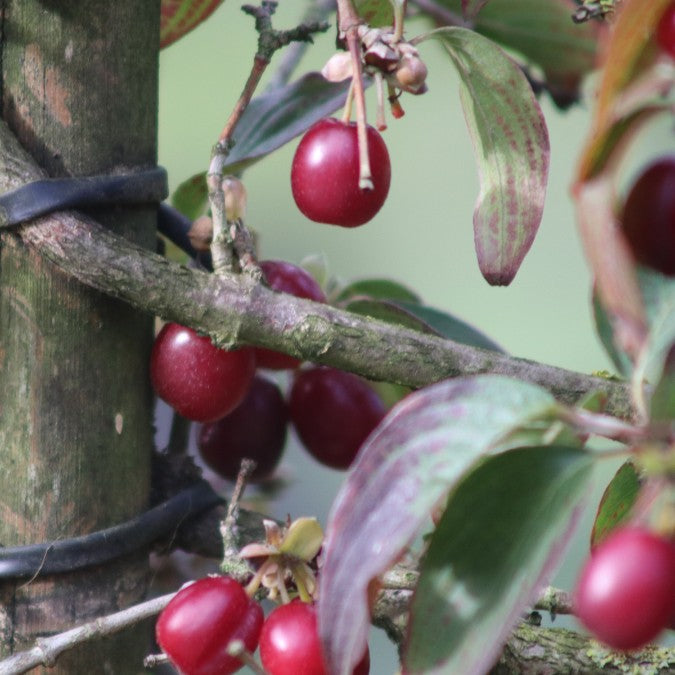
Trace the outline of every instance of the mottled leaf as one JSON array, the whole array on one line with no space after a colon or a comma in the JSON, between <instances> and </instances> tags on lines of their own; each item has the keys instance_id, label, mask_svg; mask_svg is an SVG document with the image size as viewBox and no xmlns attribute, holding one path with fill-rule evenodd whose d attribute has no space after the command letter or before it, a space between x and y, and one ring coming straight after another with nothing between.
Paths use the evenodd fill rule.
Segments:
<instances>
[{"instance_id":1,"label":"mottled leaf","mask_svg":"<svg viewBox=\"0 0 675 675\"><path fill-rule=\"evenodd\" d=\"M578 100L579 86L584 76L595 68L597 61L598 39L603 27L600 22L588 22L584 24L573 24L571 14L578 7L574 0L490 0L474 18L471 25L475 30L521 56L525 62L534 65L543 71L547 86L555 102L563 108ZM462 0L436 0L442 5L455 12L460 12Z\"/></svg>"},{"instance_id":2,"label":"mottled leaf","mask_svg":"<svg viewBox=\"0 0 675 675\"><path fill-rule=\"evenodd\" d=\"M327 527L324 548L325 557L320 578L319 622L321 635L331 673L347 675L363 653L369 624L367 594L369 584L395 561L422 525L427 523L432 508L476 462L487 454L512 447L502 440L512 431L535 420L554 416L556 403L549 393L533 385L496 375L486 375L448 380L415 392L396 405L365 443L335 501Z\"/></svg>"},{"instance_id":3,"label":"mottled leaf","mask_svg":"<svg viewBox=\"0 0 675 675\"><path fill-rule=\"evenodd\" d=\"M161 0L160 41L160 49L168 46L190 31L207 18L216 10L223 0Z\"/></svg>"},{"instance_id":4,"label":"mottled leaf","mask_svg":"<svg viewBox=\"0 0 675 675\"><path fill-rule=\"evenodd\" d=\"M530 86L520 68L492 41L470 30L453 27L435 30L427 36L440 40L448 53L460 76L460 95L478 166L481 187L474 214L474 240L480 269L487 281L494 285L507 285L512 281L537 232L543 211L549 163L549 140L544 118Z\"/></svg>"},{"instance_id":5,"label":"mottled leaf","mask_svg":"<svg viewBox=\"0 0 675 675\"><path fill-rule=\"evenodd\" d=\"M591 482L593 460L583 450L561 446L516 449L487 459L464 478L451 494L444 513L432 537L420 569L420 578L413 597L406 652L403 659L405 672L430 674L485 673L494 664L510 632L552 576L573 533Z\"/></svg>"},{"instance_id":6,"label":"mottled leaf","mask_svg":"<svg viewBox=\"0 0 675 675\"><path fill-rule=\"evenodd\" d=\"M601 499L591 533L590 545L593 549L601 541L616 527L627 519L636 500L640 489L640 480L635 465L630 461L623 464L618 470L606 488Z\"/></svg>"}]
</instances>

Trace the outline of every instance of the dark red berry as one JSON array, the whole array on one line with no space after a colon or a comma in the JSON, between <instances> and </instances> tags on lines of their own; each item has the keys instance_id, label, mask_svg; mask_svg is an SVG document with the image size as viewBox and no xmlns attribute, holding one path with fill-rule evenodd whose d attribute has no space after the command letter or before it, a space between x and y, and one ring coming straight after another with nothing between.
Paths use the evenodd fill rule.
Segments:
<instances>
[{"instance_id":1,"label":"dark red berry","mask_svg":"<svg viewBox=\"0 0 675 675\"><path fill-rule=\"evenodd\" d=\"M616 530L597 546L583 568L575 591L575 607L578 618L599 640L616 649L627 650L638 648L653 640L670 622L675 613L675 545L647 530L635 527L627 527Z\"/></svg>"},{"instance_id":2,"label":"dark red berry","mask_svg":"<svg viewBox=\"0 0 675 675\"><path fill-rule=\"evenodd\" d=\"M234 411L217 421L205 424L201 427L198 438L198 448L201 456L207 465L221 476L230 480L236 480L243 457L256 461L256 467L250 477L254 481L268 477L275 469L282 455L286 438L288 415L288 407L278 386L275 383L256 375L247 395Z\"/></svg>"},{"instance_id":3,"label":"dark red berry","mask_svg":"<svg viewBox=\"0 0 675 675\"><path fill-rule=\"evenodd\" d=\"M248 652L255 652L264 620L263 610L258 603L250 599L240 584L230 577L219 576L203 578L180 590L159 616L156 626L156 637L159 645L184 675L225 675L235 672L243 666L242 662L227 653L228 645L235 640L242 640Z\"/></svg>"},{"instance_id":4,"label":"dark red berry","mask_svg":"<svg viewBox=\"0 0 675 675\"><path fill-rule=\"evenodd\" d=\"M316 613L313 606L296 600L288 604L282 605L274 609L265 621L260 638L260 655L263 667L271 675L328 675L319 638ZM353 675L368 675L370 664L369 651L367 647L365 654L353 671Z\"/></svg>"},{"instance_id":5,"label":"dark red berry","mask_svg":"<svg viewBox=\"0 0 675 675\"><path fill-rule=\"evenodd\" d=\"M164 326L156 338L152 349L150 367L151 380L157 395L188 419L205 422L218 419L229 413L241 402L248 391L255 372L255 356L252 349L246 348L230 351L220 349L214 346L208 337L199 335L192 329L170 322Z\"/></svg>"},{"instance_id":6,"label":"dark red berry","mask_svg":"<svg viewBox=\"0 0 675 675\"><path fill-rule=\"evenodd\" d=\"M317 302L326 302L326 297L316 280L305 270L300 267L284 261L268 260L260 263L261 268L271 289L298 297L313 300ZM266 369L280 370L296 368L300 365L301 361L288 355L275 351L263 348L256 348L255 352L258 366Z\"/></svg>"},{"instance_id":7,"label":"dark red berry","mask_svg":"<svg viewBox=\"0 0 675 675\"><path fill-rule=\"evenodd\" d=\"M386 146L380 134L371 126L367 125L367 140L373 185L373 190L360 189L359 184L359 157L356 124L343 122L333 118L327 118L318 122L307 131L297 148L292 164L291 177L292 192L297 206L306 217L316 222L354 228L371 220L383 205L389 190L391 175L390 161Z\"/></svg>"},{"instance_id":8,"label":"dark red berry","mask_svg":"<svg viewBox=\"0 0 675 675\"><path fill-rule=\"evenodd\" d=\"M647 167L632 186L625 201L621 220L623 232L637 261L644 265L655 269L667 275L675 275L675 156L667 156L659 159Z\"/></svg>"},{"instance_id":9,"label":"dark red berry","mask_svg":"<svg viewBox=\"0 0 675 675\"><path fill-rule=\"evenodd\" d=\"M353 374L327 367L315 367L297 372L292 386L289 403L291 419L304 446L321 463L337 469L346 469L351 464L363 442L384 417L386 409L380 398L366 382Z\"/></svg>"},{"instance_id":10,"label":"dark red berry","mask_svg":"<svg viewBox=\"0 0 675 675\"><path fill-rule=\"evenodd\" d=\"M665 11L660 20L657 27L656 38L657 43L661 49L675 59L675 3L672 3Z\"/></svg>"}]
</instances>

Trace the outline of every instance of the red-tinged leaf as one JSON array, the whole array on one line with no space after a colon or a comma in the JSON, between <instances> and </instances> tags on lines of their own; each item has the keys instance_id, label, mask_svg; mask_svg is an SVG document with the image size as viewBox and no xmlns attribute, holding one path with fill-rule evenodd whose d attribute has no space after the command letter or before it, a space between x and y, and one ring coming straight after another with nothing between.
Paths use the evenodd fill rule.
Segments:
<instances>
[{"instance_id":1,"label":"red-tinged leaf","mask_svg":"<svg viewBox=\"0 0 675 675\"><path fill-rule=\"evenodd\" d=\"M223 0L161 0L160 49L171 44L193 29L200 23L206 19L216 10Z\"/></svg>"},{"instance_id":2,"label":"red-tinged leaf","mask_svg":"<svg viewBox=\"0 0 675 675\"><path fill-rule=\"evenodd\" d=\"M647 326L643 303L638 284L633 257L620 231L614 210L613 187L611 179L603 174L590 181L577 185L574 192L578 222L589 263L595 275L597 292L613 329L614 343L619 350L635 358L639 352L646 338Z\"/></svg>"},{"instance_id":3,"label":"red-tinged leaf","mask_svg":"<svg viewBox=\"0 0 675 675\"><path fill-rule=\"evenodd\" d=\"M450 496L444 513L432 537L422 562L419 579L411 605L407 644L403 660L405 672L412 674L480 674L488 672L496 660L510 632L549 581L559 563L576 526L591 484L593 459L581 449L562 446L516 448L487 459L462 479Z\"/></svg>"},{"instance_id":4,"label":"red-tinged leaf","mask_svg":"<svg viewBox=\"0 0 675 675\"><path fill-rule=\"evenodd\" d=\"M635 465L630 461L623 464L618 470L606 488L600 502L592 530L590 544L591 548L595 548L609 533L628 518L639 494L641 482Z\"/></svg>"},{"instance_id":5,"label":"red-tinged leaf","mask_svg":"<svg viewBox=\"0 0 675 675\"><path fill-rule=\"evenodd\" d=\"M525 63L534 65L543 72L547 88L557 105L564 108L575 102L579 95L579 86L585 75L595 68L597 60L598 40L605 28L601 22L589 22L579 25L571 22L571 14L578 6L575 0L490 0L473 19L470 25L473 29L516 53ZM438 0L436 2L457 13L463 8L462 0Z\"/></svg>"},{"instance_id":6,"label":"red-tinged leaf","mask_svg":"<svg viewBox=\"0 0 675 675\"><path fill-rule=\"evenodd\" d=\"M368 586L398 558L422 525L426 524L433 507L474 464L487 454L512 447L505 437L520 438L515 430L534 421L554 417L556 404L549 393L535 386L501 376L488 375L448 380L413 393L396 405L363 446L333 506L326 532L325 557L320 578L319 625L330 671L338 675L349 673L363 653L369 624L368 603Z\"/></svg>"},{"instance_id":7,"label":"red-tinged leaf","mask_svg":"<svg viewBox=\"0 0 675 675\"><path fill-rule=\"evenodd\" d=\"M622 124L627 117L635 112L635 103L631 110L625 111L625 92L633 82L652 65L657 54L657 48L653 37L656 26L665 9L671 4L671 0L624 0L617 9L611 32L603 53L603 67L590 135L583 152L578 170L578 181L587 180L602 170L608 157L607 146L616 144L617 127Z\"/></svg>"},{"instance_id":8,"label":"red-tinged leaf","mask_svg":"<svg viewBox=\"0 0 675 675\"><path fill-rule=\"evenodd\" d=\"M549 164L549 139L543 115L530 86L518 65L490 40L472 31L456 27L437 29L426 36L441 40L460 76L460 95L478 166L481 187L474 214L474 239L480 270L491 285L507 285L512 281L537 232L543 211Z\"/></svg>"},{"instance_id":9,"label":"red-tinged leaf","mask_svg":"<svg viewBox=\"0 0 675 675\"><path fill-rule=\"evenodd\" d=\"M482 8L487 4L489 0L462 0L462 12L465 19L471 19L475 18Z\"/></svg>"}]
</instances>

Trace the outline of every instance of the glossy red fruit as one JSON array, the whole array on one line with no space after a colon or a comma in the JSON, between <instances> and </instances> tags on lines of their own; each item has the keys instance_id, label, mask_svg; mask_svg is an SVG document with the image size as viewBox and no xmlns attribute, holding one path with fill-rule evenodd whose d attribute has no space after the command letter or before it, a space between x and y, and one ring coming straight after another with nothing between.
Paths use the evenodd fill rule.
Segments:
<instances>
[{"instance_id":1,"label":"glossy red fruit","mask_svg":"<svg viewBox=\"0 0 675 675\"><path fill-rule=\"evenodd\" d=\"M630 189L625 202L621 220L623 232L637 261L668 275L675 275L675 155L660 158L646 168Z\"/></svg>"},{"instance_id":2,"label":"glossy red fruit","mask_svg":"<svg viewBox=\"0 0 675 675\"><path fill-rule=\"evenodd\" d=\"M318 122L307 131L297 148L292 164L291 177L292 192L297 206L306 217L316 222L354 228L371 220L383 205L389 190L391 175L391 168L387 148L380 134L371 126L367 125L367 142L373 182L373 190L364 190L359 187L359 159L356 123L345 123L333 118L327 118Z\"/></svg>"},{"instance_id":3,"label":"glossy red fruit","mask_svg":"<svg viewBox=\"0 0 675 675\"><path fill-rule=\"evenodd\" d=\"M316 613L313 606L296 600L288 604L282 605L274 609L265 621L260 638L260 656L264 669L271 675L328 675L324 662L322 650L319 638ZM353 675L368 675L370 666L369 651L366 647L365 655L353 671Z\"/></svg>"},{"instance_id":4,"label":"glossy red fruit","mask_svg":"<svg viewBox=\"0 0 675 675\"><path fill-rule=\"evenodd\" d=\"M240 669L244 664L227 653L228 645L234 640L241 640L249 652L255 652L264 620L263 610L258 603L250 599L240 584L230 577L219 576L203 578L180 590L159 616L156 626L156 637L159 645L184 675L227 675Z\"/></svg>"},{"instance_id":5,"label":"glossy red fruit","mask_svg":"<svg viewBox=\"0 0 675 675\"><path fill-rule=\"evenodd\" d=\"M675 3L672 3L664 13L661 18L657 26L656 39L657 43L661 49L675 59Z\"/></svg>"},{"instance_id":6,"label":"glossy red fruit","mask_svg":"<svg viewBox=\"0 0 675 675\"><path fill-rule=\"evenodd\" d=\"M384 417L386 409L380 398L366 382L353 374L327 367L315 367L297 372L291 389L289 402L291 419L304 446L319 462L336 469L346 469L351 464L363 442Z\"/></svg>"},{"instance_id":7,"label":"glossy red fruit","mask_svg":"<svg viewBox=\"0 0 675 675\"><path fill-rule=\"evenodd\" d=\"M208 337L199 335L192 329L170 322L164 326L156 338L151 352L150 373L152 383L157 395L174 408L178 413L191 420L204 422L218 419L229 413L241 402L248 391L255 372L255 357L252 349L246 348L230 351L220 349L214 346Z\"/></svg>"},{"instance_id":8,"label":"glossy red fruit","mask_svg":"<svg viewBox=\"0 0 675 675\"><path fill-rule=\"evenodd\" d=\"M653 640L670 622L675 613L675 545L649 531L636 527L627 527L616 530L597 546L583 568L575 591L575 607L578 618L599 640L616 649L627 650L638 648Z\"/></svg>"},{"instance_id":9,"label":"glossy red fruit","mask_svg":"<svg viewBox=\"0 0 675 675\"><path fill-rule=\"evenodd\" d=\"M278 386L269 380L256 375L244 400L229 414L217 421L204 424L200 430L197 442L200 455L208 466L225 479L236 480L243 457L256 461L256 467L249 479L254 481L268 477L275 469L282 455L286 439L288 418L288 407Z\"/></svg>"},{"instance_id":10,"label":"glossy red fruit","mask_svg":"<svg viewBox=\"0 0 675 675\"><path fill-rule=\"evenodd\" d=\"M309 299L318 302L326 302L326 297L316 280L305 270L300 267L284 261L270 260L259 263L268 284L273 290L290 294L297 297ZM276 370L280 370L296 368L300 365L301 361L285 354L264 348L256 348L255 351L258 367Z\"/></svg>"}]
</instances>

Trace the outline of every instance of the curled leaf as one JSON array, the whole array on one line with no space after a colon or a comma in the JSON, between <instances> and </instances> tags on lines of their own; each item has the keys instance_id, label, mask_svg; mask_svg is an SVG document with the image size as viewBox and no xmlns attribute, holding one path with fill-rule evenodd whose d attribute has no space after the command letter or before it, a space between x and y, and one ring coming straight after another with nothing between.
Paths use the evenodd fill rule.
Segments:
<instances>
[{"instance_id":1,"label":"curled leaf","mask_svg":"<svg viewBox=\"0 0 675 675\"><path fill-rule=\"evenodd\" d=\"M206 19L219 7L223 0L161 0L160 38L160 49L168 46L189 32Z\"/></svg>"},{"instance_id":2,"label":"curled leaf","mask_svg":"<svg viewBox=\"0 0 675 675\"><path fill-rule=\"evenodd\" d=\"M474 213L474 239L480 270L491 285L507 285L511 282L534 239L542 217L549 165L549 139L543 115L527 80L518 66L492 41L472 31L456 27L435 30L425 37L440 40L460 75L460 95L477 162L481 186Z\"/></svg>"},{"instance_id":3,"label":"curled leaf","mask_svg":"<svg viewBox=\"0 0 675 675\"><path fill-rule=\"evenodd\" d=\"M368 586L397 559L422 525L428 522L432 509L470 467L487 454L510 446L502 440L513 430L536 419L554 416L556 403L549 393L535 386L500 376L489 375L448 380L415 392L396 405L362 447L334 504L326 531L318 610L320 632L330 671L340 675L350 674L363 653L369 624L368 605Z\"/></svg>"}]
</instances>

